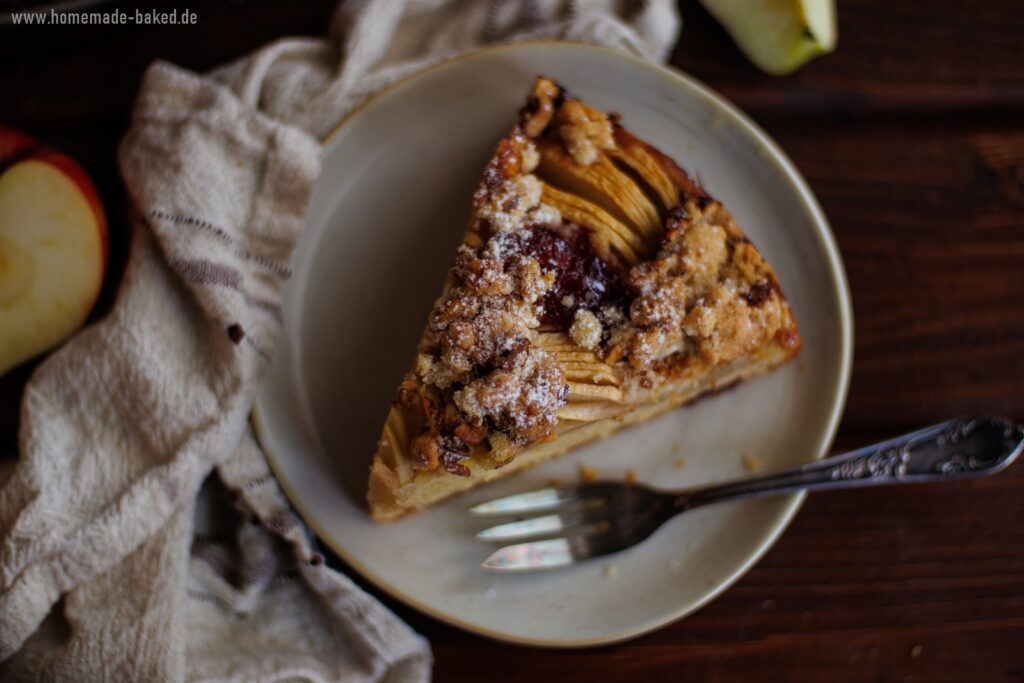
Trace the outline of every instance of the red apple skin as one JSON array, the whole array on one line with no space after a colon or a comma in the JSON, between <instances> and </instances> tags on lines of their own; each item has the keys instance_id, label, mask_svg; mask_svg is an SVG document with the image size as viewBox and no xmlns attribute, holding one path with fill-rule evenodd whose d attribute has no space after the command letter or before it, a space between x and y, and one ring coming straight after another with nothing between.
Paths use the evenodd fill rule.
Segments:
<instances>
[{"instance_id":1,"label":"red apple skin","mask_svg":"<svg viewBox=\"0 0 1024 683\"><path fill-rule=\"evenodd\" d=\"M38 143L31 137L19 131L0 124L0 173L15 160L28 155L30 149L38 147Z\"/></svg>"},{"instance_id":2,"label":"red apple skin","mask_svg":"<svg viewBox=\"0 0 1024 683\"><path fill-rule=\"evenodd\" d=\"M40 144L30 136L15 129L0 124L0 174L13 164L28 159L35 159L46 162L58 169L73 182L88 202L96 219L99 232L103 258L102 271L105 275L109 262L108 229L105 212L94 184L88 175L77 162L61 152Z\"/></svg>"}]
</instances>

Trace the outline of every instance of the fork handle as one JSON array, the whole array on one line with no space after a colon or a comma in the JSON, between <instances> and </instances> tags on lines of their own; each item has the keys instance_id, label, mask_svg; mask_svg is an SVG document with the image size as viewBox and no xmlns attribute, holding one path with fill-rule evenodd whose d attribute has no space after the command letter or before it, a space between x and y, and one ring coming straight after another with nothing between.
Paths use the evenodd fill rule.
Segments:
<instances>
[{"instance_id":1,"label":"fork handle","mask_svg":"<svg viewBox=\"0 0 1024 683\"><path fill-rule=\"evenodd\" d=\"M828 489L953 480L996 473L1010 464L1020 453L1024 444L1024 425L1000 417L970 416L955 419L848 453L827 458L798 468L691 490L678 496L675 506L685 509L715 502L744 498L775 495L802 490L814 491Z\"/></svg>"}]
</instances>

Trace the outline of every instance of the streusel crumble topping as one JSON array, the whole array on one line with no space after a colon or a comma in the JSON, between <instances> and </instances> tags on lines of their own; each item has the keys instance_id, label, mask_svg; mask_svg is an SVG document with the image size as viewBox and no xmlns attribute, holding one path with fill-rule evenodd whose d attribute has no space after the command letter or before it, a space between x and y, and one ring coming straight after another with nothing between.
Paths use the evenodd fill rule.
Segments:
<instances>
[{"instance_id":1,"label":"streusel crumble topping","mask_svg":"<svg viewBox=\"0 0 1024 683\"><path fill-rule=\"evenodd\" d=\"M556 424L556 411L565 403L569 389L561 370L544 351L531 345L527 339L521 339L510 352L499 360L496 368L486 376L471 381L454 394L454 403L467 415L475 421L490 419L499 430L506 434L512 434L525 441L534 441L549 434Z\"/></svg>"},{"instance_id":2,"label":"streusel crumble topping","mask_svg":"<svg viewBox=\"0 0 1024 683\"><path fill-rule=\"evenodd\" d=\"M578 164L586 166L596 161L602 150L615 148L612 123L604 113L593 109L575 100L567 100L559 110L559 116L562 121L558 128L558 132L571 156Z\"/></svg>"},{"instance_id":3,"label":"streusel crumble topping","mask_svg":"<svg viewBox=\"0 0 1024 683\"><path fill-rule=\"evenodd\" d=\"M603 326L597 316L588 309L582 308L577 310L572 324L569 330L569 335L578 346L590 350L596 349L600 344L603 333Z\"/></svg>"},{"instance_id":4,"label":"streusel crumble topping","mask_svg":"<svg viewBox=\"0 0 1024 683\"><path fill-rule=\"evenodd\" d=\"M653 260L636 265L630 270L628 281L634 297L629 308L629 320L612 334L613 343L621 343L631 366L638 372L673 354L696 355L711 364L728 362L737 358L778 334L785 318L784 303L778 292L778 284L762 257L736 227L731 216L717 202L703 199L692 199L669 212L662 247Z\"/></svg>"}]
</instances>

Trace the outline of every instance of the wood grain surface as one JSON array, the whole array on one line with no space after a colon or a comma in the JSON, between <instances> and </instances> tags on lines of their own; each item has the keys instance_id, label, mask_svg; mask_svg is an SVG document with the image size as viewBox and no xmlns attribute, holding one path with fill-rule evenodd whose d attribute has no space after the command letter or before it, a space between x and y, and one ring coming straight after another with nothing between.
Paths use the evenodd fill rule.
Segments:
<instances>
[{"instance_id":1,"label":"wood grain surface","mask_svg":"<svg viewBox=\"0 0 1024 683\"><path fill-rule=\"evenodd\" d=\"M853 447L956 414L988 411L1024 419L1024 13L1018 0L840 0L840 48L794 75L781 78L762 75L747 63L721 28L694 2L681 3L686 26L671 63L716 88L752 115L786 150L816 192L837 236L853 292L856 337L853 381L836 448ZM700 612L648 636L613 647L567 652L528 649L495 643L446 626L380 596L433 643L437 681L875 681L968 683L1024 681L1024 464L997 477L962 484L854 491L812 496L778 545L740 582ZM115 265L98 316L112 302L125 251L124 196L115 168L116 144L127 125L130 105L145 65L159 57L199 71L224 62L281 35L323 33L333 3L209 0L194 5L200 19L195 27L0 31L0 121L30 132L81 160L96 180L111 218ZM14 452L21 388L32 370L31 364L0 379L0 451Z\"/></svg>"}]
</instances>

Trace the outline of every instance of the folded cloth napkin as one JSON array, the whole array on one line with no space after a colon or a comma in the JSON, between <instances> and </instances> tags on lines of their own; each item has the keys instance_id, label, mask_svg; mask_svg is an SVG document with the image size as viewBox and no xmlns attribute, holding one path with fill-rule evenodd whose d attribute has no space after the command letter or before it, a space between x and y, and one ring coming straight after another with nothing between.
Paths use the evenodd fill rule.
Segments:
<instances>
[{"instance_id":1,"label":"folded cloth napkin","mask_svg":"<svg viewBox=\"0 0 1024 683\"><path fill-rule=\"evenodd\" d=\"M679 21L672 0L355 0L341 6L327 40L285 39L203 77L159 62L147 71L118 160L132 206L134 231L129 261L117 301L107 319L83 331L39 368L25 391L19 461L0 475L0 675L5 680L423 681L430 678L431 656L426 642L317 554L304 527L289 509L249 431L248 417L256 382L270 361L281 320L280 293L319 167L319 139L362 100L391 82L450 55L487 43L545 37L597 42L660 61L678 33ZM195 533L195 512L211 505L217 520L238 518L229 539ZM234 501L227 511L216 510L217 498Z\"/></svg>"}]
</instances>

